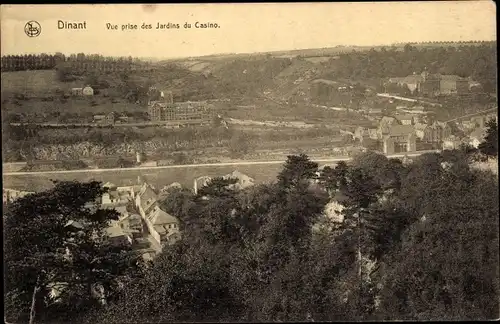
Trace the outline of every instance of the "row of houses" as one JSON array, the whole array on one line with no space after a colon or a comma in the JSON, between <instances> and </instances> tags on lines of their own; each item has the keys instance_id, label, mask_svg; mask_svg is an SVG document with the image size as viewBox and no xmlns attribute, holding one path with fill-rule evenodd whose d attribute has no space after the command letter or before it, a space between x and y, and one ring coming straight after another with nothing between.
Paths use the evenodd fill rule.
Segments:
<instances>
[{"instance_id":1,"label":"row of houses","mask_svg":"<svg viewBox=\"0 0 500 324\"><path fill-rule=\"evenodd\" d=\"M377 126L371 127L358 127L353 134L353 138L359 140L362 145L369 141L377 141L382 143L382 147L385 154L416 151L419 146L426 148L455 148L462 144L466 143L476 147L482 142L486 130L485 126L487 121L491 119L497 119L497 114L491 113L487 115L473 117L469 120L463 121L460 125L423 118L419 115L405 114L401 114L393 116L385 116L380 119Z\"/></svg>"},{"instance_id":2,"label":"row of houses","mask_svg":"<svg viewBox=\"0 0 500 324\"><path fill-rule=\"evenodd\" d=\"M451 129L449 125L438 121L426 122L418 116L406 115L398 115L394 116L383 116L376 127L358 127L354 132L353 137L361 142L361 145L368 140L373 140L382 142L383 146L383 150L385 154L392 154L402 152L409 152L417 150L417 142L435 145L442 143L443 139L451 136Z\"/></svg>"},{"instance_id":3,"label":"row of houses","mask_svg":"<svg viewBox=\"0 0 500 324\"><path fill-rule=\"evenodd\" d=\"M386 86L391 84L406 88L413 94L418 93L431 96L462 94L468 94L472 88L481 86L480 84L472 80L455 75L431 74L424 70L421 74L415 74L404 77L392 77L386 82Z\"/></svg>"}]
</instances>

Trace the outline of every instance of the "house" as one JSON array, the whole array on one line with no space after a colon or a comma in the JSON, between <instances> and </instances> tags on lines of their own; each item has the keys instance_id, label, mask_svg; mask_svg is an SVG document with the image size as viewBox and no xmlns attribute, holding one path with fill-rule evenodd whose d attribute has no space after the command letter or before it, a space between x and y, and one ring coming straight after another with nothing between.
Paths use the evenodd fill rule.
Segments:
<instances>
[{"instance_id":1,"label":"house","mask_svg":"<svg viewBox=\"0 0 500 324\"><path fill-rule=\"evenodd\" d=\"M444 138L442 142L442 149L445 150L452 150L457 149L461 146L462 142L459 138L453 135L451 135L451 136Z\"/></svg>"},{"instance_id":2,"label":"house","mask_svg":"<svg viewBox=\"0 0 500 324\"><path fill-rule=\"evenodd\" d=\"M92 87L88 86L87 86L82 89L82 95L87 96L93 96L94 94L94 89Z\"/></svg>"},{"instance_id":3,"label":"house","mask_svg":"<svg viewBox=\"0 0 500 324\"><path fill-rule=\"evenodd\" d=\"M137 237L142 237L143 231L143 225L141 216L137 214L133 213L127 213L126 215L121 217L118 221L118 223L120 227L123 231L134 239L139 238Z\"/></svg>"},{"instance_id":4,"label":"house","mask_svg":"<svg viewBox=\"0 0 500 324\"><path fill-rule=\"evenodd\" d=\"M93 121L94 123L109 124L114 124L115 122L116 116L114 112L110 112L110 113L104 115L104 114L93 115Z\"/></svg>"},{"instance_id":5,"label":"house","mask_svg":"<svg viewBox=\"0 0 500 324\"><path fill-rule=\"evenodd\" d=\"M379 139L388 134L391 127L395 125L399 125L399 123L396 118L387 116L385 116L379 121L379 125L377 131L378 137Z\"/></svg>"},{"instance_id":6,"label":"house","mask_svg":"<svg viewBox=\"0 0 500 324\"><path fill-rule=\"evenodd\" d=\"M71 90L71 94L74 96L82 96L83 94L83 88L72 88Z\"/></svg>"},{"instance_id":7,"label":"house","mask_svg":"<svg viewBox=\"0 0 500 324\"><path fill-rule=\"evenodd\" d=\"M162 210L159 206L155 206L154 210L147 216L147 219L152 226L153 230L157 233L160 239L159 244L165 244L163 243L171 244L180 238L179 225L179 220L175 217Z\"/></svg>"},{"instance_id":8,"label":"house","mask_svg":"<svg viewBox=\"0 0 500 324\"><path fill-rule=\"evenodd\" d=\"M407 152L416 151L416 137L415 132L412 126L408 125L396 125L391 127L387 135L384 136L383 141L383 150L385 154L391 154L403 152Z\"/></svg>"},{"instance_id":9,"label":"house","mask_svg":"<svg viewBox=\"0 0 500 324\"><path fill-rule=\"evenodd\" d=\"M224 176L222 177L225 179L237 179L236 183L229 186L230 188L238 190L244 189L250 187L254 185L254 179L236 170L231 173Z\"/></svg>"},{"instance_id":10,"label":"house","mask_svg":"<svg viewBox=\"0 0 500 324\"><path fill-rule=\"evenodd\" d=\"M431 74L425 71L419 75L415 74L404 77L389 78L388 82L392 84L396 84L401 87L407 87L411 93L418 92L423 94L435 96L437 95L441 95L464 94L469 92L470 84L472 82L465 78L454 75Z\"/></svg>"},{"instance_id":11,"label":"house","mask_svg":"<svg viewBox=\"0 0 500 324\"><path fill-rule=\"evenodd\" d=\"M398 85L398 86L402 87L406 87L412 93L413 93L417 90L424 79L423 76L415 74L404 77L393 77L388 80L389 83Z\"/></svg>"},{"instance_id":12,"label":"house","mask_svg":"<svg viewBox=\"0 0 500 324\"><path fill-rule=\"evenodd\" d=\"M132 192L128 190L128 187L120 188L113 184L108 182L102 186L108 190L102 195L101 202L102 206L115 206L121 204L121 205L126 204L133 199L133 190Z\"/></svg>"},{"instance_id":13,"label":"house","mask_svg":"<svg viewBox=\"0 0 500 324\"><path fill-rule=\"evenodd\" d=\"M115 245L125 245L132 244L132 238L124 232L122 228L116 223L118 222L112 222L112 225L108 227L105 231L108 238L111 243Z\"/></svg>"},{"instance_id":14,"label":"house","mask_svg":"<svg viewBox=\"0 0 500 324\"><path fill-rule=\"evenodd\" d=\"M420 86L419 91L424 94L433 95L445 95L460 94L464 94L469 92L469 80L455 75L430 74L426 72L422 73L423 80Z\"/></svg>"},{"instance_id":15,"label":"house","mask_svg":"<svg viewBox=\"0 0 500 324\"><path fill-rule=\"evenodd\" d=\"M400 124L405 125L413 125L414 119L415 118L411 115L408 114L404 115L396 115L395 117L399 122Z\"/></svg>"},{"instance_id":16,"label":"house","mask_svg":"<svg viewBox=\"0 0 500 324\"><path fill-rule=\"evenodd\" d=\"M106 115L100 114L96 115L94 115L93 118L93 122L96 123L100 123L104 122L105 118L106 120Z\"/></svg>"},{"instance_id":17,"label":"house","mask_svg":"<svg viewBox=\"0 0 500 324\"><path fill-rule=\"evenodd\" d=\"M167 195L171 192L176 190L180 190L183 188L181 184L177 182L175 182L171 184L163 187L160 191L160 195Z\"/></svg>"},{"instance_id":18,"label":"house","mask_svg":"<svg viewBox=\"0 0 500 324\"><path fill-rule=\"evenodd\" d=\"M377 128L368 128L360 126L356 128L356 129L353 136L354 138L359 140L361 144L365 140L369 138L370 139L376 140L378 139Z\"/></svg>"},{"instance_id":19,"label":"house","mask_svg":"<svg viewBox=\"0 0 500 324\"><path fill-rule=\"evenodd\" d=\"M477 128L470 133L468 137L469 137L469 144L476 148L478 148L480 143L482 143L483 142L485 137L486 137L486 129L482 128Z\"/></svg>"},{"instance_id":20,"label":"house","mask_svg":"<svg viewBox=\"0 0 500 324\"><path fill-rule=\"evenodd\" d=\"M423 139L423 141L430 143L441 143L443 139L449 137L451 134L451 130L450 126L445 123L437 121L434 122L425 129L425 135Z\"/></svg>"},{"instance_id":21,"label":"house","mask_svg":"<svg viewBox=\"0 0 500 324\"><path fill-rule=\"evenodd\" d=\"M135 203L136 207L140 213L141 217L145 218L149 213L157 204L157 196L155 192L152 187L148 183L144 183L135 198Z\"/></svg>"}]
</instances>

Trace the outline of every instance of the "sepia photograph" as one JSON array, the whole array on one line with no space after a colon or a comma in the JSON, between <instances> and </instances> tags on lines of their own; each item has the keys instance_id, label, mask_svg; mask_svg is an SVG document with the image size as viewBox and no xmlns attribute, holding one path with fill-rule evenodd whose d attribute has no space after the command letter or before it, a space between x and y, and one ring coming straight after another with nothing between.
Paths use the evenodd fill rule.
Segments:
<instances>
[{"instance_id":1,"label":"sepia photograph","mask_svg":"<svg viewBox=\"0 0 500 324\"><path fill-rule=\"evenodd\" d=\"M4 307L4 322L19 324L71 323L75 324L221 322L483 321L500 318L498 139L496 3L494 1L438 1L157 4L13 4L0 6Z\"/></svg>"}]
</instances>

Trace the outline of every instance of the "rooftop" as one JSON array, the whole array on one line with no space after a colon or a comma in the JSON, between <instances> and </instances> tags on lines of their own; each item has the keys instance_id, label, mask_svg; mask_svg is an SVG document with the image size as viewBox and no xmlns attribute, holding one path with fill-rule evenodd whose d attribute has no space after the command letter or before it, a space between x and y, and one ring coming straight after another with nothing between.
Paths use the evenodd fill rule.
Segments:
<instances>
[{"instance_id":1,"label":"rooftop","mask_svg":"<svg viewBox=\"0 0 500 324\"><path fill-rule=\"evenodd\" d=\"M114 225L111 226L105 229L107 234L110 238L124 236L125 234L121 227Z\"/></svg>"},{"instance_id":2,"label":"rooftop","mask_svg":"<svg viewBox=\"0 0 500 324\"><path fill-rule=\"evenodd\" d=\"M392 136L400 136L409 135L414 133L414 128L410 125L393 125L389 130L389 135Z\"/></svg>"},{"instance_id":3,"label":"rooftop","mask_svg":"<svg viewBox=\"0 0 500 324\"><path fill-rule=\"evenodd\" d=\"M406 115L396 115L395 118L400 121L405 120L413 120L413 117L415 116L408 114L404 114Z\"/></svg>"},{"instance_id":4,"label":"rooftop","mask_svg":"<svg viewBox=\"0 0 500 324\"><path fill-rule=\"evenodd\" d=\"M179 224L179 220L175 217L162 210L161 208L157 207L155 209L148 217L154 225Z\"/></svg>"},{"instance_id":5,"label":"rooftop","mask_svg":"<svg viewBox=\"0 0 500 324\"><path fill-rule=\"evenodd\" d=\"M145 183L141 188L141 189L138 194L139 197L140 195L140 202L141 206L143 209L145 211L151 207L157 200L157 195L149 185Z\"/></svg>"}]
</instances>

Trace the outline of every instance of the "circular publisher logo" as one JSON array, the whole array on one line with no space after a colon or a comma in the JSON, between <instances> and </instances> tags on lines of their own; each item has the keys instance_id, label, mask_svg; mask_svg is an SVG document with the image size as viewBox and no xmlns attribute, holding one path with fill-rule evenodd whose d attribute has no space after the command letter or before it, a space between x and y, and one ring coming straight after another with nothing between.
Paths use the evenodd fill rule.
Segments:
<instances>
[{"instance_id":1,"label":"circular publisher logo","mask_svg":"<svg viewBox=\"0 0 500 324\"><path fill-rule=\"evenodd\" d=\"M41 28L40 24L36 21L31 21L27 22L24 28L24 30L27 36L31 37L35 37L39 36L41 32Z\"/></svg>"}]
</instances>

